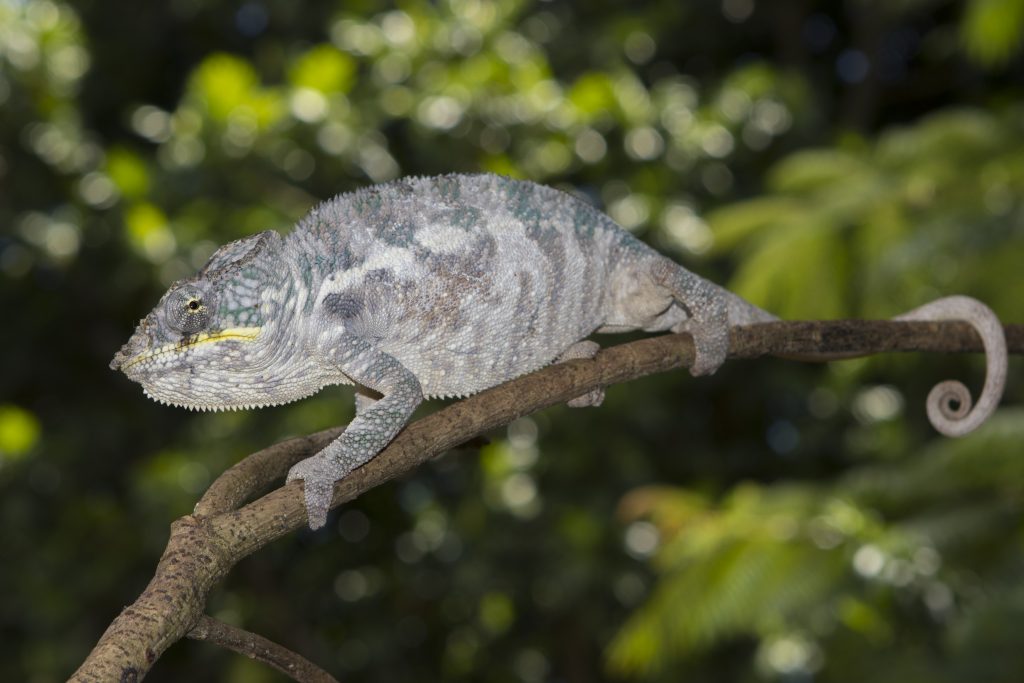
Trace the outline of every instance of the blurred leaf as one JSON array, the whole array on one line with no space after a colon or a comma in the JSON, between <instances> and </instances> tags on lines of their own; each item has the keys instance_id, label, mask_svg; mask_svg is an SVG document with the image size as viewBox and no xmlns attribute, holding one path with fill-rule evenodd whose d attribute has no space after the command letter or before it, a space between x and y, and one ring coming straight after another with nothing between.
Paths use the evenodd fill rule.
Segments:
<instances>
[{"instance_id":1,"label":"blurred leaf","mask_svg":"<svg viewBox=\"0 0 1024 683\"><path fill-rule=\"evenodd\" d=\"M217 122L225 122L236 109L251 102L258 93L259 80L254 68L242 58L219 52L206 58L192 76L193 87L206 105L211 117Z\"/></svg>"},{"instance_id":2,"label":"blurred leaf","mask_svg":"<svg viewBox=\"0 0 1024 683\"><path fill-rule=\"evenodd\" d=\"M479 610L480 621L486 630L494 635L499 635L507 630L515 619L515 606L506 594L493 592L484 596L480 603Z\"/></svg>"},{"instance_id":3,"label":"blurred leaf","mask_svg":"<svg viewBox=\"0 0 1024 683\"><path fill-rule=\"evenodd\" d=\"M566 541L570 547L582 551L594 549L602 540L601 526L596 520L579 510L570 509L561 515L557 522L557 529L560 537Z\"/></svg>"},{"instance_id":4,"label":"blurred leaf","mask_svg":"<svg viewBox=\"0 0 1024 683\"><path fill-rule=\"evenodd\" d=\"M31 412L12 404L0 404L0 465L4 460L11 461L19 459L31 450L36 444L40 437L41 427L37 418Z\"/></svg>"},{"instance_id":5,"label":"blurred leaf","mask_svg":"<svg viewBox=\"0 0 1024 683\"><path fill-rule=\"evenodd\" d=\"M142 255L153 262L160 262L169 257L175 248L175 238L169 229L167 217L160 209L151 203L139 202L129 207L125 213L125 221L129 243Z\"/></svg>"},{"instance_id":6,"label":"blurred leaf","mask_svg":"<svg viewBox=\"0 0 1024 683\"><path fill-rule=\"evenodd\" d=\"M922 165L939 161L963 162L985 157L1005 150L1007 131L1005 121L991 112L977 109L953 108L924 117L911 126L899 126L883 132L876 143L877 160L883 167L896 168ZM1011 121L1014 113L1004 112Z\"/></svg>"},{"instance_id":7,"label":"blurred leaf","mask_svg":"<svg viewBox=\"0 0 1024 683\"><path fill-rule=\"evenodd\" d=\"M706 219L713 231L716 250L726 252L736 249L739 244L750 239L771 238L759 232L768 228L773 229L790 221L799 221L804 205L798 200L786 197L768 196L727 205L707 214Z\"/></svg>"},{"instance_id":8,"label":"blurred leaf","mask_svg":"<svg viewBox=\"0 0 1024 683\"><path fill-rule=\"evenodd\" d=\"M824 319L841 317L847 309L844 302L846 296L848 256L839 237L839 226L808 217L803 221L794 220L787 225L773 225L770 234L752 249L730 282L730 288L741 296L770 310L784 318L803 319Z\"/></svg>"},{"instance_id":9,"label":"blurred leaf","mask_svg":"<svg viewBox=\"0 0 1024 683\"><path fill-rule=\"evenodd\" d=\"M853 597L849 597L841 602L837 607L839 619L847 628L868 638L875 641L888 641L893 635L892 628L883 614L877 609L865 601Z\"/></svg>"},{"instance_id":10,"label":"blurred leaf","mask_svg":"<svg viewBox=\"0 0 1024 683\"><path fill-rule=\"evenodd\" d=\"M343 93L349 90L354 80L356 65L352 58L331 45L319 45L302 54L292 65L289 71L289 80L294 86L313 89L326 94L338 92Z\"/></svg>"},{"instance_id":11,"label":"blurred leaf","mask_svg":"<svg viewBox=\"0 0 1024 683\"><path fill-rule=\"evenodd\" d=\"M483 171L502 175L513 178L526 179L528 175L506 155L491 156L484 159L481 164Z\"/></svg>"},{"instance_id":12,"label":"blurred leaf","mask_svg":"<svg viewBox=\"0 0 1024 683\"><path fill-rule=\"evenodd\" d=\"M1019 49L1024 31L1024 0L968 0L961 29L967 53L973 59L983 65L991 67L1004 64Z\"/></svg>"},{"instance_id":13,"label":"blurred leaf","mask_svg":"<svg viewBox=\"0 0 1024 683\"><path fill-rule=\"evenodd\" d=\"M106 166L106 172L117 187L120 193L126 197L132 199L141 198L149 192L150 186L149 175L144 162L138 155L124 148L113 148L107 152Z\"/></svg>"},{"instance_id":14,"label":"blurred leaf","mask_svg":"<svg viewBox=\"0 0 1024 683\"><path fill-rule=\"evenodd\" d=\"M616 93L615 86L607 74L600 73L587 73L576 79L567 93L567 99L581 112L584 121L590 121L605 115L616 107Z\"/></svg>"},{"instance_id":15,"label":"blurred leaf","mask_svg":"<svg viewBox=\"0 0 1024 683\"><path fill-rule=\"evenodd\" d=\"M835 149L818 149L798 152L784 159L773 168L768 179L768 186L776 193L792 193L813 192L835 184L843 184L849 181L852 177L863 176L873 171L866 160L845 150Z\"/></svg>"}]
</instances>

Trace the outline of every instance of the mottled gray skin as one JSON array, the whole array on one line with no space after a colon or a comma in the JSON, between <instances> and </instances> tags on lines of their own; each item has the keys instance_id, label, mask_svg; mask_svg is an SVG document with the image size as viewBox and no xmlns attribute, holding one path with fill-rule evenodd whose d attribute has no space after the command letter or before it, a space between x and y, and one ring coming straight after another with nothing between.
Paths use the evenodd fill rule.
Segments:
<instances>
[{"instance_id":1,"label":"mottled gray skin","mask_svg":"<svg viewBox=\"0 0 1024 683\"><path fill-rule=\"evenodd\" d=\"M112 361L157 401L197 409L234 409L280 404L306 397L331 384L356 384L356 417L337 440L291 469L288 480L303 479L310 527L324 525L334 483L384 449L424 398L469 395L560 360L594 355L598 345L584 340L594 332L682 330L693 335L696 347L695 376L713 372L726 358L729 326L775 319L732 294L693 274L641 243L583 200L545 186L489 175L451 175L401 180L339 196L314 208L286 238L270 230L223 246L194 278L176 283ZM597 390L573 401L574 406L599 404L603 394Z\"/></svg>"}]
</instances>

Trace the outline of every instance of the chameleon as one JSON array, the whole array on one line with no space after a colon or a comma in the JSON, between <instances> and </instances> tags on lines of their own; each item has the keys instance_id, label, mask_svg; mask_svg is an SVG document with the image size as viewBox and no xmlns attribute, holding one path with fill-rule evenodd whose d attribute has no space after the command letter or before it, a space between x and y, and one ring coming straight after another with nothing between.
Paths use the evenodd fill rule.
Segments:
<instances>
[{"instance_id":1,"label":"chameleon","mask_svg":"<svg viewBox=\"0 0 1024 683\"><path fill-rule=\"evenodd\" d=\"M686 332L694 339L695 357L689 371L696 377L713 373L727 357L730 327L778 319L718 285L687 270L639 240L585 200L548 186L487 174L454 174L432 177L410 177L341 194L312 208L286 237L271 229L220 246L196 275L173 284L110 362L157 402L198 410L246 409L287 403L307 397L329 385L354 384L356 415L336 441L292 467L286 480L301 480L309 527L324 526L336 482L374 457L395 437L424 398L467 396L559 361L593 357L600 348L589 336L630 330ZM905 314L902 319L966 319L978 329L989 359L986 385L974 411L965 387L954 402L929 396L929 416L941 432L958 435L976 427L993 411L1001 396L1007 362L1002 326L987 306L967 297L948 297ZM569 402L573 406L599 405L604 389L596 389Z\"/></svg>"}]
</instances>

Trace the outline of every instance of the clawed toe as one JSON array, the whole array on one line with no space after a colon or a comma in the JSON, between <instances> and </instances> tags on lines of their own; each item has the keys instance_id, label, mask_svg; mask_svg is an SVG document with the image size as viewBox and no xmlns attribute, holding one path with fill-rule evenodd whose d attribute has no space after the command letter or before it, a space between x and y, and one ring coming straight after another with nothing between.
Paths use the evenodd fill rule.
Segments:
<instances>
[{"instance_id":1,"label":"clawed toe","mask_svg":"<svg viewBox=\"0 0 1024 683\"><path fill-rule=\"evenodd\" d=\"M602 388L597 388L587 393L572 399L567 402L567 406L574 408L593 407L600 406L604 399L606 391Z\"/></svg>"}]
</instances>

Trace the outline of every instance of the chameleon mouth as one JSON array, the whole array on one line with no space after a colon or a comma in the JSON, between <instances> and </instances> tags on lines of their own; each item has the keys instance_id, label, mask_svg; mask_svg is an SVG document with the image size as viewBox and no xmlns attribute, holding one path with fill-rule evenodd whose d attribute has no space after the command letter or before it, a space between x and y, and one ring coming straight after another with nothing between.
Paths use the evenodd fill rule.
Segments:
<instances>
[{"instance_id":1,"label":"chameleon mouth","mask_svg":"<svg viewBox=\"0 0 1024 683\"><path fill-rule=\"evenodd\" d=\"M254 341L260 335L261 327L234 327L215 332L204 332L189 336L180 341L167 344L140 353L119 364L119 368L124 372L133 366L159 357L181 353L197 346L231 340L249 342Z\"/></svg>"}]
</instances>

